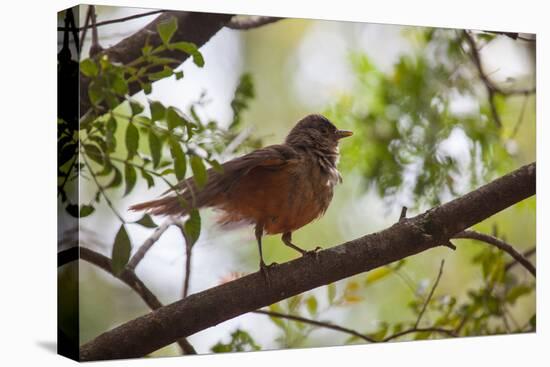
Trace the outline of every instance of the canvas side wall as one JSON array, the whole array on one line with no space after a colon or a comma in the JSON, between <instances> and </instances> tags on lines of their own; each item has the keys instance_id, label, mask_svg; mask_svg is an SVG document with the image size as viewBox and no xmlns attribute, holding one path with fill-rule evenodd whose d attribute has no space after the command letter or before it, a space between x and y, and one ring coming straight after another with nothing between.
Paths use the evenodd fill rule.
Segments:
<instances>
[{"instance_id":1,"label":"canvas side wall","mask_svg":"<svg viewBox=\"0 0 550 367\"><path fill-rule=\"evenodd\" d=\"M57 350L59 354L75 360L79 360L79 246L79 202L78 171L79 165L78 158L79 90L79 59L80 53L78 37L79 18L80 6L75 6L58 13L57 45L58 55L57 77L58 145L58 190L57 194L58 202L58 219L57 223L58 237L58 308L57 312L58 330Z\"/></svg>"}]
</instances>

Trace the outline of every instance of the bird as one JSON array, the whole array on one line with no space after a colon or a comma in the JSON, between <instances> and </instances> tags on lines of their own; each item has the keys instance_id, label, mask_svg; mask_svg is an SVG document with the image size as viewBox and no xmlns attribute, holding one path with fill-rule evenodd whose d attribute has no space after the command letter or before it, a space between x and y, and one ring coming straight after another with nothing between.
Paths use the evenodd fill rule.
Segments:
<instances>
[{"instance_id":1,"label":"bird","mask_svg":"<svg viewBox=\"0 0 550 367\"><path fill-rule=\"evenodd\" d=\"M282 144L272 145L261 148L223 163L220 170L208 168L206 184L200 189L192 177L181 181L157 199L133 205L129 209L133 211L145 211L151 215L185 216L194 208L213 207L221 212L218 222L223 225L243 223L254 226L254 232L259 251L260 269L267 277L268 266L264 261L262 251L262 236L280 234L283 244L299 252L302 256L318 252L320 247L307 251L292 243L292 233L324 215L333 197L334 187L342 181L342 177L337 168L339 157L339 140L352 135L352 131L340 130L325 116L318 114L310 114L298 121L288 134Z\"/></svg>"}]
</instances>

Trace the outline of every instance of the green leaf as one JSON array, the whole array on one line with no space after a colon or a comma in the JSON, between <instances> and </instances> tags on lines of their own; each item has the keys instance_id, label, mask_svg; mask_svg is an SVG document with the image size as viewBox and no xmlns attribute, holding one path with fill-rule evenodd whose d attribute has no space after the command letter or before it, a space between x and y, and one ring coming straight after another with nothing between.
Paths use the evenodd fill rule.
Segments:
<instances>
[{"instance_id":1,"label":"green leaf","mask_svg":"<svg viewBox=\"0 0 550 367\"><path fill-rule=\"evenodd\" d=\"M152 122L163 120L165 117L165 110L166 110L163 104L157 101L149 101L149 104L151 112L151 116Z\"/></svg>"},{"instance_id":2,"label":"green leaf","mask_svg":"<svg viewBox=\"0 0 550 367\"><path fill-rule=\"evenodd\" d=\"M170 76L173 74L173 69L165 65L162 70L158 71L159 72L150 73L148 76L149 80L154 81L160 80Z\"/></svg>"},{"instance_id":3,"label":"green leaf","mask_svg":"<svg viewBox=\"0 0 550 367\"><path fill-rule=\"evenodd\" d=\"M111 263L113 274L118 277L121 274L129 260L132 246L124 225L123 223L116 235L112 250Z\"/></svg>"},{"instance_id":4,"label":"green leaf","mask_svg":"<svg viewBox=\"0 0 550 367\"><path fill-rule=\"evenodd\" d=\"M524 285L518 285L510 290L507 294L506 297L506 301L512 304L514 304L518 298L519 298L524 295L530 294L532 290L532 287Z\"/></svg>"},{"instance_id":5,"label":"green leaf","mask_svg":"<svg viewBox=\"0 0 550 367\"><path fill-rule=\"evenodd\" d=\"M152 220L152 219L149 214L145 214L141 219L133 223L139 224L145 227L150 228L155 228L159 226Z\"/></svg>"},{"instance_id":6,"label":"green leaf","mask_svg":"<svg viewBox=\"0 0 550 367\"><path fill-rule=\"evenodd\" d=\"M116 148L116 140L115 135L117 128L117 124L118 126L117 120L111 115L109 119L106 124L105 143L106 141L107 150L110 152L114 152Z\"/></svg>"},{"instance_id":7,"label":"green leaf","mask_svg":"<svg viewBox=\"0 0 550 367\"><path fill-rule=\"evenodd\" d=\"M162 147L162 141L155 133L152 129L149 131L148 138L149 146L153 163L153 168L157 168L159 164L161 159Z\"/></svg>"},{"instance_id":8,"label":"green leaf","mask_svg":"<svg viewBox=\"0 0 550 367\"><path fill-rule=\"evenodd\" d=\"M122 175L119 169L114 166L113 167L114 171L114 175L112 181L105 187L107 188L111 188L120 186L122 182Z\"/></svg>"},{"instance_id":9,"label":"green leaf","mask_svg":"<svg viewBox=\"0 0 550 367\"><path fill-rule=\"evenodd\" d=\"M163 176L172 175L170 174L175 174L175 173L174 169L170 168L168 168L164 170L160 173Z\"/></svg>"},{"instance_id":10,"label":"green leaf","mask_svg":"<svg viewBox=\"0 0 550 367\"><path fill-rule=\"evenodd\" d=\"M90 58L83 60L80 64L80 71L86 76L92 78L97 76L98 74L99 68L98 70L97 64L91 59Z\"/></svg>"},{"instance_id":11,"label":"green leaf","mask_svg":"<svg viewBox=\"0 0 550 367\"><path fill-rule=\"evenodd\" d=\"M327 287L327 295L329 304L331 304L334 302L336 294L336 287L335 283L330 283Z\"/></svg>"},{"instance_id":12,"label":"green leaf","mask_svg":"<svg viewBox=\"0 0 550 367\"><path fill-rule=\"evenodd\" d=\"M197 209L193 209L190 213L189 217L186 221L184 225L184 231L186 235L186 240L189 241L188 246L193 246L199 238L201 230L201 220L199 212Z\"/></svg>"},{"instance_id":13,"label":"green leaf","mask_svg":"<svg viewBox=\"0 0 550 367\"><path fill-rule=\"evenodd\" d=\"M103 165L104 162L103 155L100 149L96 146L92 144L84 144L84 149L86 153L89 157L91 159L97 163Z\"/></svg>"},{"instance_id":14,"label":"green leaf","mask_svg":"<svg viewBox=\"0 0 550 367\"><path fill-rule=\"evenodd\" d=\"M148 188L150 188L154 186L154 180L153 178L145 169L141 168L141 173L143 177L147 182Z\"/></svg>"},{"instance_id":15,"label":"green leaf","mask_svg":"<svg viewBox=\"0 0 550 367\"><path fill-rule=\"evenodd\" d=\"M224 170L222 165L216 160L215 159L212 159L208 160L209 165L210 164L214 171L218 172L219 173L223 173Z\"/></svg>"},{"instance_id":16,"label":"green leaf","mask_svg":"<svg viewBox=\"0 0 550 367\"><path fill-rule=\"evenodd\" d=\"M111 83L112 88L115 93L121 96L123 96L128 93L128 85L126 81L123 77L123 76L118 74L114 74L112 78Z\"/></svg>"},{"instance_id":17,"label":"green leaf","mask_svg":"<svg viewBox=\"0 0 550 367\"><path fill-rule=\"evenodd\" d=\"M204 65L204 59L198 48L194 43L186 42L180 41L182 42L177 42L170 44L170 49L176 49L186 53L192 56L193 60L194 63L199 67L203 67Z\"/></svg>"},{"instance_id":18,"label":"green leaf","mask_svg":"<svg viewBox=\"0 0 550 367\"><path fill-rule=\"evenodd\" d=\"M166 111L166 119L168 126L169 129L171 130L177 127L184 126L186 125L186 121L181 115L176 108L172 107L169 107Z\"/></svg>"},{"instance_id":19,"label":"green leaf","mask_svg":"<svg viewBox=\"0 0 550 367\"><path fill-rule=\"evenodd\" d=\"M89 205L82 205L80 208L79 214L80 218L83 218L88 216L92 214L95 210L95 209L93 206Z\"/></svg>"},{"instance_id":20,"label":"green leaf","mask_svg":"<svg viewBox=\"0 0 550 367\"><path fill-rule=\"evenodd\" d=\"M287 299L289 311L292 312L293 312L301 305L302 301L302 295L300 294L297 295L292 297L288 299Z\"/></svg>"},{"instance_id":21,"label":"green leaf","mask_svg":"<svg viewBox=\"0 0 550 367\"><path fill-rule=\"evenodd\" d=\"M142 55L144 56L146 56L150 55L152 50L152 46L150 45L145 45L142 49Z\"/></svg>"},{"instance_id":22,"label":"green leaf","mask_svg":"<svg viewBox=\"0 0 550 367\"><path fill-rule=\"evenodd\" d=\"M237 329L236 331L231 334L231 341L226 344L219 342L211 348L211 351L215 353L237 352L250 351L256 351L261 349L249 334L241 329Z\"/></svg>"},{"instance_id":23,"label":"green leaf","mask_svg":"<svg viewBox=\"0 0 550 367\"><path fill-rule=\"evenodd\" d=\"M184 75L183 71L179 71L174 73L176 80L179 80L183 78L184 76Z\"/></svg>"},{"instance_id":24,"label":"green leaf","mask_svg":"<svg viewBox=\"0 0 550 367\"><path fill-rule=\"evenodd\" d=\"M229 130L234 129L239 126L242 120L242 113L248 108L250 100L255 97L255 91L252 79L252 76L248 73L244 73L240 78L239 83L235 91L233 99L231 103L231 107L233 111L233 120L229 126Z\"/></svg>"},{"instance_id":25,"label":"green leaf","mask_svg":"<svg viewBox=\"0 0 550 367\"><path fill-rule=\"evenodd\" d=\"M173 35L176 31L178 26L177 21L175 17L171 17L171 18L164 22L159 23L157 26L157 30L162 40L162 41L165 45L170 43L170 41Z\"/></svg>"},{"instance_id":26,"label":"green leaf","mask_svg":"<svg viewBox=\"0 0 550 367\"><path fill-rule=\"evenodd\" d=\"M190 163L193 173L193 177L199 189L205 186L207 179L207 173L206 168L203 161L201 157L194 155L192 155L190 159Z\"/></svg>"},{"instance_id":27,"label":"green leaf","mask_svg":"<svg viewBox=\"0 0 550 367\"><path fill-rule=\"evenodd\" d=\"M152 83L149 82L143 83L141 81L140 85L146 95L151 94L152 90Z\"/></svg>"},{"instance_id":28,"label":"green leaf","mask_svg":"<svg viewBox=\"0 0 550 367\"><path fill-rule=\"evenodd\" d=\"M134 166L130 165L131 164L126 164L125 167L125 174L126 186L124 194L124 196L128 195L133 189L135 186L137 178L136 170L135 170Z\"/></svg>"},{"instance_id":29,"label":"green leaf","mask_svg":"<svg viewBox=\"0 0 550 367\"><path fill-rule=\"evenodd\" d=\"M177 141L172 140L170 143L170 151L174 162L174 169L177 179L182 181L185 177L186 171L186 158L181 147Z\"/></svg>"},{"instance_id":30,"label":"green leaf","mask_svg":"<svg viewBox=\"0 0 550 367\"><path fill-rule=\"evenodd\" d=\"M103 91L101 86L100 83L95 80L91 81L88 87L88 94L90 101L93 105L97 105L101 103L103 101L104 97Z\"/></svg>"},{"instance_id":31,"label":"green leaf","mask_svg":"<svg viewBox=\"0 0 550 367\"><path fill-rule=\"evenodd\" d=\"M128 153L128 158L126 159L131 160L136 154L138 149L139 143L139 133L137 128L134 124L130 122L128 125L126 132L125 138L126 146Z\"/></svg>"},{"instance_id":32,"label":"green leaf","mask_svg":"<svg viewBox=\"0 0 550 367\"><path fill-rule=\"evenodd\" d=\"M129 101L132 113L132 115L137 115L143 112L144 108L144 106L140 103L136 101L132 100Z\"/></svg>"},{"instance_id":33,"label":"green leaf","mask_svg":"<svg viewBox=\"0 0 550 367\"><path fill-rule=\"evenodd\" d=\"M309 296L306 300L306 305L308 310L311 315L313 315L317 313L318 304L317 299L313 296Z\"/></svg>"}]
</instances>

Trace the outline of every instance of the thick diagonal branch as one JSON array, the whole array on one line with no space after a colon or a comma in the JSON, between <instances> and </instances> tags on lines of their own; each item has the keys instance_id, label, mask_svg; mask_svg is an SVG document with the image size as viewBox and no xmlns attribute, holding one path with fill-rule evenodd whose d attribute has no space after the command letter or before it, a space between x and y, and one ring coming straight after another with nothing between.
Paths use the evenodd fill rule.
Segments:
<instances>
[{"instance_id":1,"label":"thick diagonal branch","mask_svg":"<svg viewBox=\"0 0 550 367\"><path fill-rule=\"evenodd\" d=\"M456 234L481 221L535 194L536 178L536 164L532 163L521 168L461 197L412 218L405 218L386 229L319 252L314 256L306 256L270 268L270 281L268 286L260 271L230 282L195 294L126 323L97 337L79 348L82 361L123 358L141 357L175 341L179 338L188 336L240 315L256 310L309 290L376 268L444 244Z\"/></svg>"},{"instance_id":2,"label":"thick diagonal branch","mask_svg":"<svg viewBox=\"0 0 550 367\"><path fill-rule=\"evenodd\" d=\"M119 279L125 283L135 291L149 307L153 310L159 309L163 306L158 299L135 274L133 270L126 269L119 275L114 275L112 272L111 260L108 258L85 247L80 247L80 258L101 268ZM196 354L194 347L184 338L179 338L177 342L183 350L185 354Z\"/></svg>"}]
</instances>

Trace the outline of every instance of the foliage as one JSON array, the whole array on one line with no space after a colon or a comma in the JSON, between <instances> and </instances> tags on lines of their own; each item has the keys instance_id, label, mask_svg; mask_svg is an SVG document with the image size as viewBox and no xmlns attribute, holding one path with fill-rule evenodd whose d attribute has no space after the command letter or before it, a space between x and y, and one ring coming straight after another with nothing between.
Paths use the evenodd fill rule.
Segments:
<instances>
[{"instance_id":1,"label":"foliage","mask_svg":"<svg viewBox=\"0 0 550 367\"><path fill-rule=\"evenodd\" d=\"M365 331L356 325L348 330L358 332L376 342L381 342L407 338L416 340L448 337L490 335L527 332L535 330L537 316L533 315L527 324L519 325L511 315L510 310L520 298L530 295L534 292L535 282L525 278L521 272L511 271L503 252L491 247L484 246L471 260L472 264L480 269L484 281L480 287L467 290L462 302L455 296L444 293L435 292L431 295L432 290L425 281L419 281L408 304L413 316L409 321L393 322L379 321L375 328L364 326ZM324 301L318 295L312 292L295 296L270 306L268 310L276 313L302 317L310 320L323 322L323 314L338 307L364 307L363 295L369 287L378 282L382 282L390 275L397 277L402 281L409 280L404 276L407 268L405 259L392 264L372 271L367 274L324 287L327 296L325 308L319 310L318 305ZM281 336L276 339L282 347L303 347L311 333L322 326L276 316L270 316L271 321L281 330ZM344 343L364 343L365 339L353 334Z\"/></svg>"},{"instance_id":2,"label":"foliage","mask_svg":"<svg viewBox=\"0 0 550 367\"><path fill-rule=\"evenodd\" d=\"M217 353L237 352L248 351L256 351L262 349L255 342L251 336L245 331L240 329L238 329L231 334L231 341L226 344L219 342L211 348L212 352Z\"/></svg>"},{"instance_id":3,"label":"foliage","mask_svg":"<svg viewBox=\"0 0 550 367\"><path fill-rule=\"evenodd\" d=\"M380 71L366 54L354 53L351 58L357 84L351 94L342 96L325 114L340 127L353 130L356 136L343 145L342 169L357 172L385 198L396 200L406 197L408 206L435 205L509 169L513 156L504 145L506 132L498 128L488 103L480 93L480 83L465 50L463 37L452 30L427 29L411 31L416 47L412 53L401 55L389 74ZM208 103L205 93L184 111L151 99L144 105L129 97L131 86L137 84L149 95L155 81L172 77L185 83L184 72L173 70L180 60L160 56L164 51L171 50L189 54L197 66L203 67L205 60L195 44L184 42L171 42L178 23L172 18L156 28L163 42L158 48L145 43L140 57L126 65L115 63L106 56L82 60L79 71L90 80L88 94L92 108L83 116L78 127L58 118L58 195L68 214L79 219L93 215L99 202L107 204L121 223L113 242L111 257L113 274L120 274L125 268L132 250L132 244L126 228L133 223L152 230L158 226L148 214L133 222L126 221L111 202L110 195L129 196L141 183L150 188L160 183L174 190L178 181L192 175L198 188L208 182L207 168L221 169L220 163L230 142L237 140L244 124L243 114L256 94L251 74L245 73L240 78L231 103L233 118L228 128L222 128L218 122L202 117L200 109ZM412 318L397 322L384 321L355 326L354 330L375 341L402 339L428 339L450 336L488 335L535 330L536 315L525 325L518 325L510 315L510 310L522 297L533 296L536 283L522 276L521 270L511 270L504 254L492 248L484 248L472 258L471 263L480 273L482 284L456 296L437 291L430 297L430 290L424 282L406 283L413 288L408 304ZM270 306L269 311L325 322L326 314L334 310L364 307L368 288L394 277L404 280L408 261L401 261L314 291L295 296ZM275 316L269 316L281 335L275 340L283 347L300 347L308 344L311 335L322 326ZM219 342L210 349L215 353L257 350L261 348L245 330L236 329L228 343ZM201 218L198 210L192 210L181 226L190 249L201 234ZM96 189L91 202L75 204L70 183L79 178L86 180ZM444 147L456 135L463 136L467 149L467 156L455 154ZM458 99L473 102L475 107L469 112L459 111L452 105ZM248 137L237 149L260 147L261 141ZM495 36L481 33L477 36L480 41L491 42ZM350 336L345 343L364 342L364 338ZM496 109L503 110L505 99L497 98ZM181 197L181 206L190 205Z\"/></svg>"},{"instance_id":4,"label":"foliage","mask_svg":"<svg viewBox=\"0 0 550 367\"><path fill-rule=\"evenodd\" d=\"M127 65L113 63L105 54L98 59L88 58L80 62L80 72L90 79L88 93L92 108L81 120L78 131L59 118L58 123L59 170L58 175L58 193L68 213L75 217L85 217L95 212L95 207L102 199L106 201L122 224L113 246L113 269L120 273L126 264L132 247L124 227L126 221L112 205L107 193L124 185L123 196L129 195L142 178L149 189L161 181L171 189L175 189L175 183L192 174L198 188L207 183L207 167L221 169L219 159L227 143L238 135L234 128L221 129L217 121L201 119L198 110L207 103L205 94L201 95L200 99L190 105L186 114L174 106L166 106L159 101L149 99L147 107L128 96L131 84L138 83L147 95L152 92L152 82L173 76L178 80L183 79L183 73L171 67L180 63L177 59L160 56L164 51L175 50L191 55L195 64L201 68L204 64L204 59L194 44L186 42L170 42L177 28L175 17L156 28L164 44L154 48L146 42L142 49L142 55ZM96 187L96 193L92 202L78 206L70 201L66 191L71 189L68 184L79 177L93 181ZM235 116L232 126L236 127L242 112L247 108L249 99L254 95L251 75L243 74L236 89L233 105ZM192 245L197 240L200 233L200 214L195 210L185 224L184 228ZM134 223L151 229L157 225L146 215ZM181 197L182 206L190 205ZM249 143L244 141L243 146Z\"/></svg>"},{"instance_id":5,"label":"foliage","mask_svg":"<svg viewBox=\"0 0 550 367\"><path fill-rule=\"evenodd\" d=\"M401 54L392 71L386 74L377 69L366 54L353 54L351 60L356 76L357 85L353 94L344 96L326 112L328 116L343 126L355 131L355 137L344 146L343 154L347 159L342 162L344 170L359 170L366 182L373 185L382 197L395 199L399 193L404 193L410 202L403 203L414 207L423 202L432 205L439 204L445 195L458 196L494 175L506 171L510 163L510 154L505 150L501 131L493 120L488 103L479 96L480 81L471 76L475 73L464 49L464 41L462 35L453 30L426 29L411 31L418 45L411 54ZM445 144L451 135L464 135L466 142L468 154L463 157L446 149ZM475 105L470 111L462 111L452 105L457 99Z\"/></svg>"}]
</instances>

